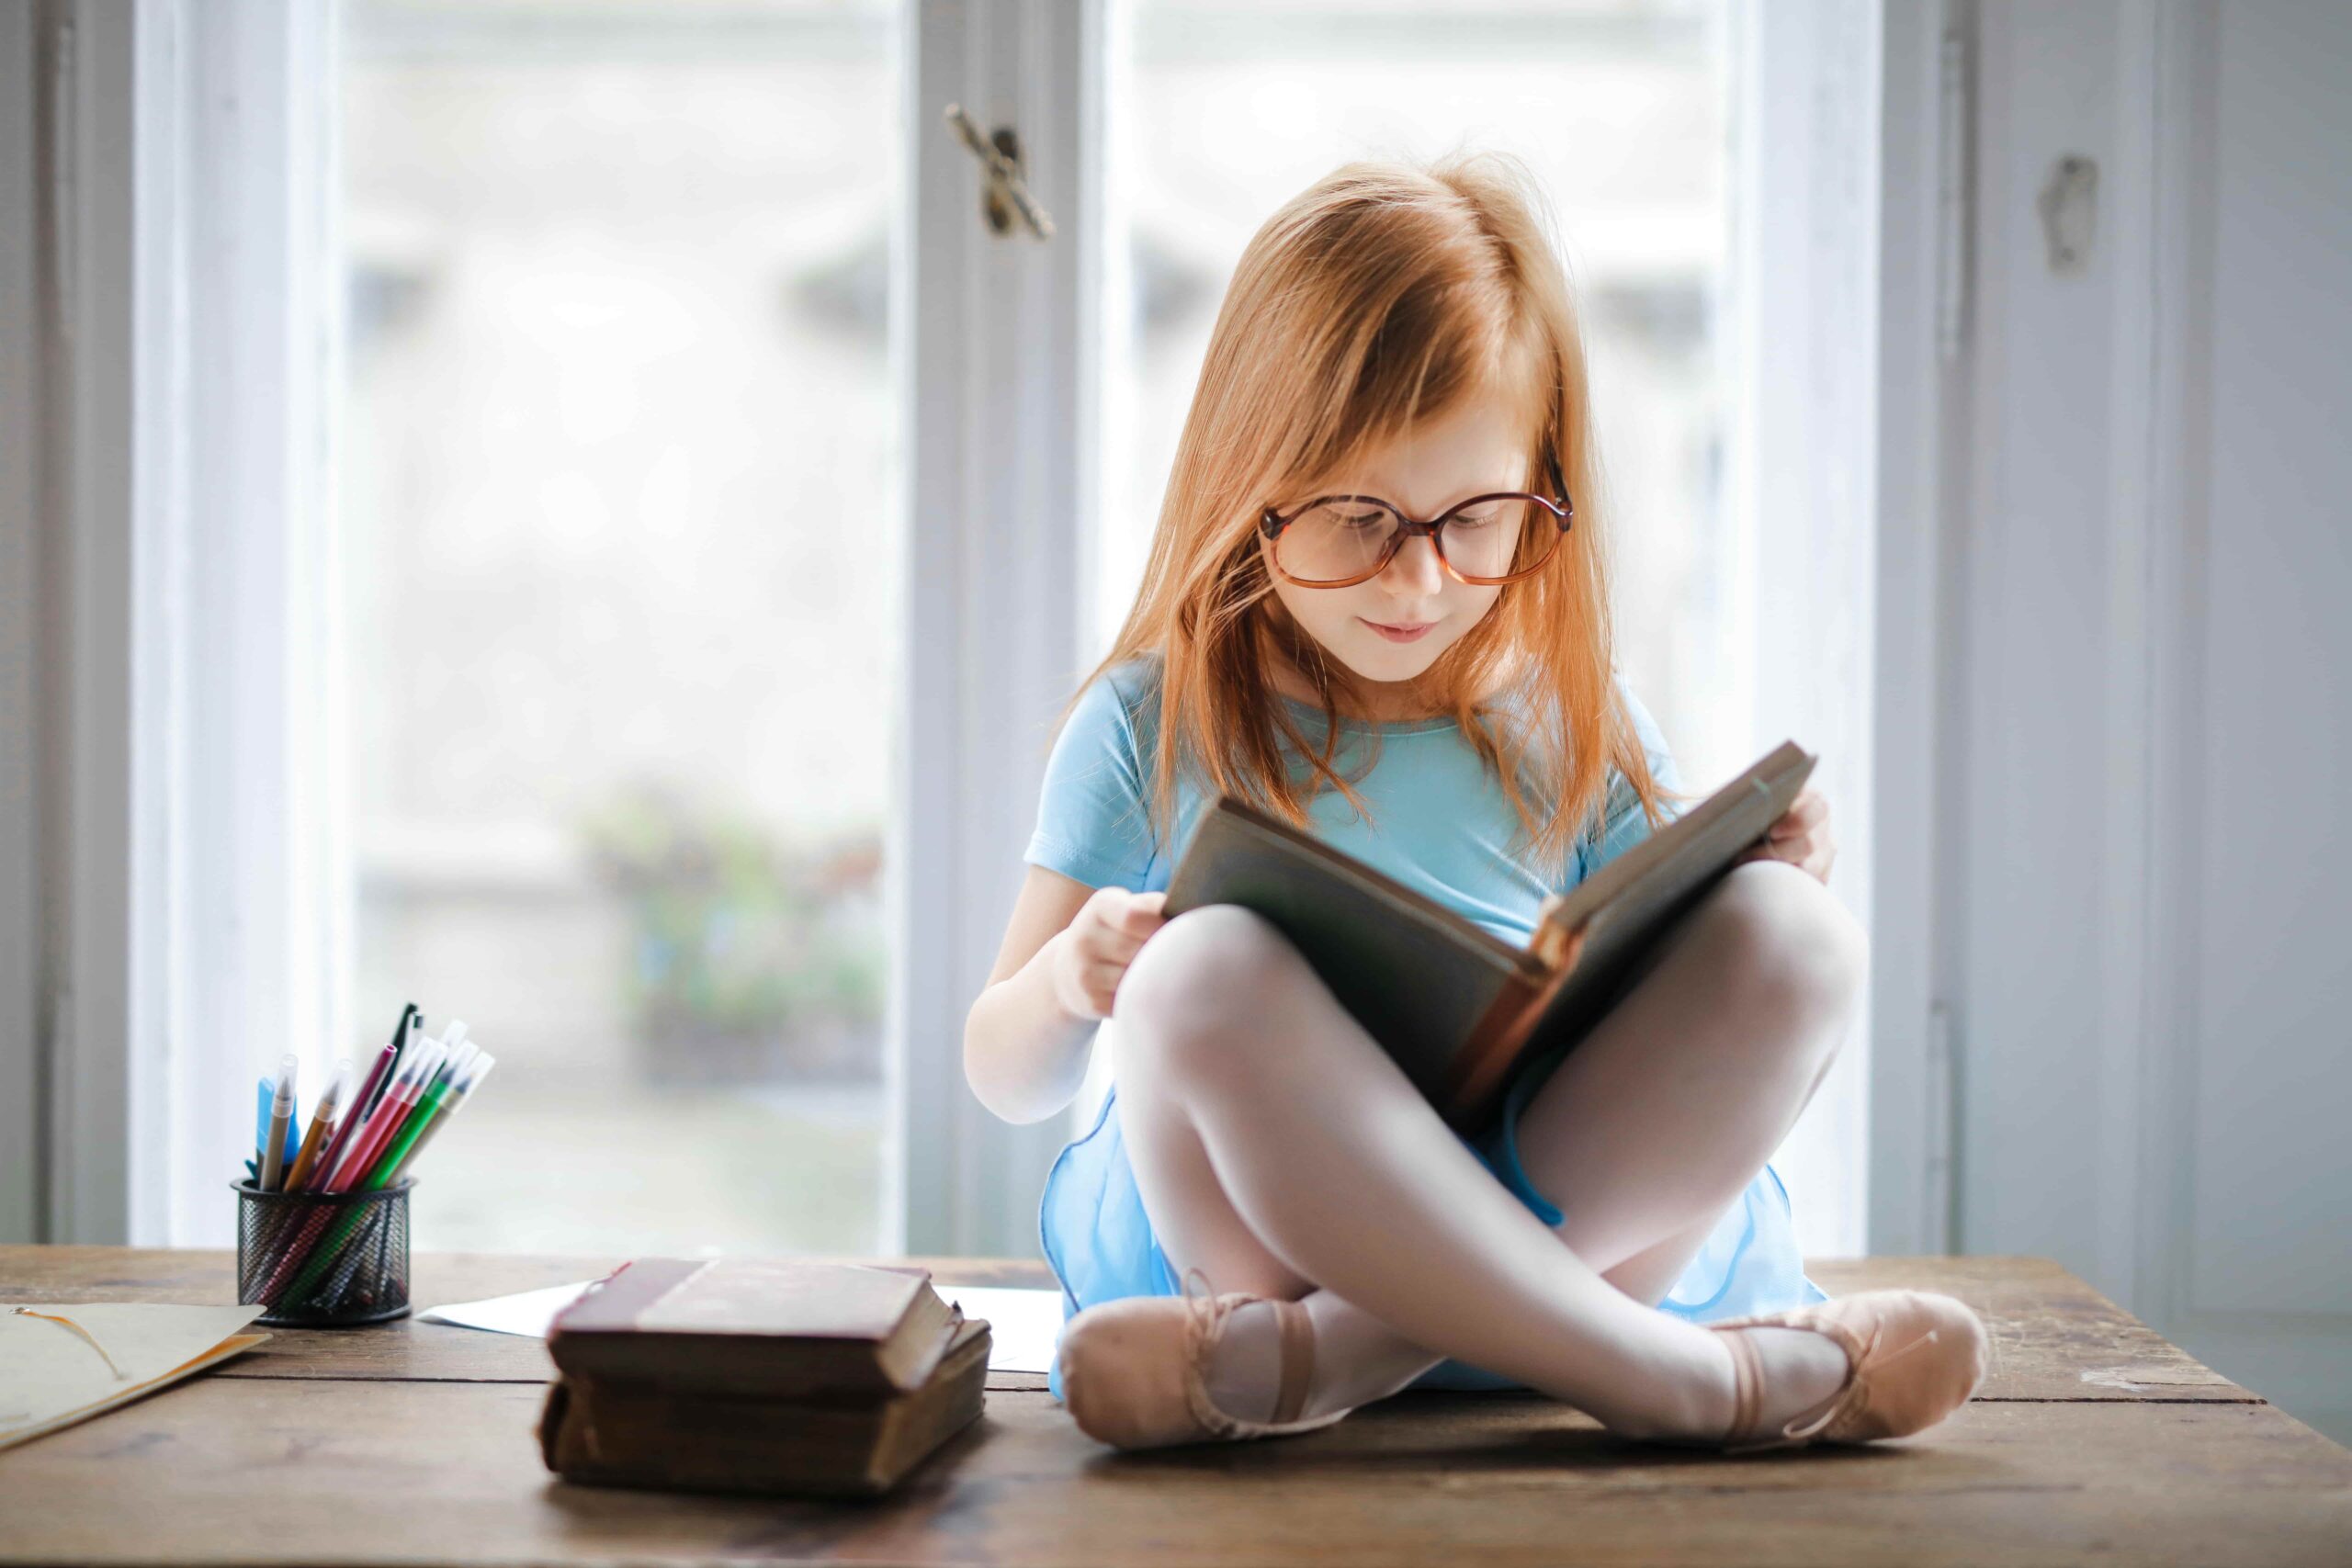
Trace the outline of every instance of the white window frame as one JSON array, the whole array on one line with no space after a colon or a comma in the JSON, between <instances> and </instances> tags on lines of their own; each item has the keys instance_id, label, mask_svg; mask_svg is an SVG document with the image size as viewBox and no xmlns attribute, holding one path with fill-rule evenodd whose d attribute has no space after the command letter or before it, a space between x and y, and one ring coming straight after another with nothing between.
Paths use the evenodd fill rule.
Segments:
<instances>
[{"instance_id":1,"label":"white window frame","mask_svg":"<svg viewBox=\"0 0 2352 1568\"><path fill-rule=\"evenodd\" d=\"M158 544L167 532L170 461L159 389L170 381L153 334L139 329L173 306L159 269L139 260L157 254L171 211L160 149L177 100L153 88L171 73L172 36L152 7L62 5L15 36L8 91L17 118L30 120L42 152L8 195L30 310L18 342L36 352L13 367L25 401L11 398L7 441L32 482L11 543L30 570L19 584L32 611L12 634L34 673L15 754L28 793L10 818L27 856L21 891L31 948L14 956L34 977L28 1141L37 1148L31 1219L45 1238L121 1241L161 1238L173 1119L167 1114L162 870L172 671L159 637L171 579Z\"/></svg>"},{"instance_id":2,"label":"white window frame","mask_svg":"<svg viewBox=\"0 0 2352 1568\"><path fill-rule=\"evenodd\" d=\"M1091 559L1098 333L1090 330L1100 294L1103 0L1009 0L985 7L922 0L906 76L910 213L901 229L899 321L909 323L899 383L908 423L906 478L923 504L908 508L899 766L886 856L892 942L888 1029L894 1157L885 1162L893 1252L1035 1257L1044 1176L1068 1134L1059 1118L1019 1127L998 1121L968 1090L961 1066L964 1016L987 978L1024 870L1019 859L1034 824L1050 719L1079 678ZM978 164L942 119L946 104L960 103L986 132L1011 123L1020 135L1030 188L1056 223L1051 240L989 233L979 221Z\"/></svg>"},{"instance_id":3,"label":"white window frame","mask_svg":"<svg viewBox=\"0 0 2352 1568\"><path fill-rule=\"evenodd\" d=\"M1953 1243L1954 1076L1938 881L1950 863L1941 737L1952 698L1949 652L1957 610L1956 538L1948 520L1962 516L1964 477L1945 455L1958 449L1966 383L1962 349L1968 324L1968 125L1973 93L1965 47L1966 0L1881 7L1877 254L1875 362L1872 771L1871 932L1873 937L1866 1250L1892 1254L1944 1254Z\"/></svg>"},{"instance_id":4,"label":"white window frame","mask_svg":"<svg viewBox=\"0 0 2352 1568\"><path fill-rule=\"evenodd\" d=\"M10 113L39 127L43 149L4 187L17 241L0 265L29 282L12 324L36 353L17 363L0 432L20 474L9 537L35 609L10 634L35 679L7 707L23 809L10 811L9 910L40 915L9 941L7 963L31 979L28 1048L7 1054L25 1097L12 1100L7 1225L59 1240L225 1243L234 1235L227 1181L248 1154L249 1066L295 1048L316 1083L334 1029L334 829L326 561L319 556L328 301L322 272L326 117L311 85L323 79L328 10L246 0L70 0L12 28L6 57Z\"/></svg>"},{"instance_id":5,"label":"white window frame","mask_svg":"<svg viewBox=\"0 0 2352 1568\"><path fill-rule=\"evenodd\" d=\"M1735 8L1733 70L1737 73L1733 286L1737 333L1730 378L1737 412L1731 423L1730 503L1747 513L1731 534L1755 553L1748 692L1754 752L1792 737L1821 757L1813 783L1832 802L1833 892L1873 932L1874 968L1901 958L1879 929L1880 782L1875 750L1884 684L1877 660L1879 317L1869 306L1880 288L1880 116L1887 10L1871 0L1749 0ZM1871 1133L1875 1058L1907 1050L1904 1031L1883 1034L1876 984L1837 1062L1773 1159L1792 1191L1801 1242L1809 1257L1859 1255L1871 1248L1870 1209L1883 1159L1913 1157L1908 1138L1874 1145Z\"/></svg>"}]
</instances>

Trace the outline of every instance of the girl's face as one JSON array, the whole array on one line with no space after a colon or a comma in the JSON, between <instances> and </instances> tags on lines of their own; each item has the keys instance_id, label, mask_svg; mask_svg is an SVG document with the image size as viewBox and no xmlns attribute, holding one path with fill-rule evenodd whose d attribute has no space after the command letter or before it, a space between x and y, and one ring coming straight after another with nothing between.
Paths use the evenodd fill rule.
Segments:
<instances>
[{"instance_id":1,"label":"girl's face","mask_svg":"<svg viewBox=\"0 0 2352 1568\"><path fill-rule=\"evenodd\" d=\"M1333 658L1363 682L1388 684L1413 681L1480 621L1503 591L1503 585L1473 586L1447 574L1430 537L1410 538L1378 575L1341 588L1310 588L1290 583L1273 571L1273 544L1261 536L1260 545L1276 597L1289 615ZM1475 494L1526 489L1529 436L1492 393L1473 398L1313 489L1313 494L1350 493L1378 496L1419 519L1430 519ZM1285 509L1312 497L1305 491L1279 502Z\"/></svg>"}]
</instances>

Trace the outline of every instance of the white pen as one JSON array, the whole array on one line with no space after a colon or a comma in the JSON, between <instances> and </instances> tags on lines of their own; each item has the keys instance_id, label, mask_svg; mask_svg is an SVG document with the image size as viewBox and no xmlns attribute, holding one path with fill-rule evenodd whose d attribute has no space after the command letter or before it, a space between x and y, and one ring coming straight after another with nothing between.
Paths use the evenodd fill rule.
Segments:
<instances>
[{"instance_id":1,"label":"white pen","mask_svg":"<svg viewBox=\"0 0 2352 1568\"><path fill-rule=\"evenodd\" d=\"M276 1190L282 1185L284 1145L294 1110L295 1081L299 1069L299 1058L288 1053L282 1058L276 1083L266 1145L263 1151L259 1186L266 1190Z\"/></svg>"}]
</instances>

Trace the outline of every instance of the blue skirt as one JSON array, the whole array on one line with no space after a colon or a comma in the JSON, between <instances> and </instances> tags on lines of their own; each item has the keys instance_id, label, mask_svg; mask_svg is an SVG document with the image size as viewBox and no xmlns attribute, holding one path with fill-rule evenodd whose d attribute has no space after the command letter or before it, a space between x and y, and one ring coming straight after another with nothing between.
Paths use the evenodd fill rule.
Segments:
<instances>
[{"instance_id":1,"label":"blue skirt","mask_svg":"<svg viewBox=\"0 0 2352 1568\"><path fill-rule=\"evenodd\" d=\"M1097 1303L1135 1295L1181 1295L1182 1286L1154 1235L1125 1153L1113 1084L1090 1131L1063 1147L1048 1173L1038 1213L1043 1250L1062 1288L1064 1319ZM1769 1163L1725 1212L1657 1309L1699 1324L1778 1311L1827 1298L1804 1273L1786 1189ZM1550 1225L1558 1224L1562 1213L1534 1188L1518 1156L1515 1126L1528 1097L1559 1062L1557 1051L1517 1075L1491 1132L1464 1140L1502 1183ZM1417 1378L1413 1387L1489 1390L1523 1388L1517 1380L1450 1359ZM1058 1364L1050 1369L1049 1388L1057 1400L1062 1393Z\"/></svg>"}]
</instances>

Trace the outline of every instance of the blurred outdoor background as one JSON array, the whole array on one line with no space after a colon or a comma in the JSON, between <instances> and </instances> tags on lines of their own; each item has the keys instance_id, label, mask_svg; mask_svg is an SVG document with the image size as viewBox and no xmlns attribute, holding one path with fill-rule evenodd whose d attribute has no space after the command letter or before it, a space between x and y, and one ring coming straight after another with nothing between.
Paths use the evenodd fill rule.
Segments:
<instances>
[{"instance_id":1,"label":"blurred outdoor background","mask_svg":"<svg viewBox=\"0 0 2352 1568\"><path fill-rule=\"evenodd\" d=\"M340 161L348 316L338 467L357 912L356 1015L374 1032L414 999L436 1028L457 1015L501 1062L497 1082L438 1148L417 1224L435 1249L871 1251L877 1243L885 1148L881 841L890 764L901 488L888 313L903 126L900 18L888 3L344 0ZM1130 595L1225 279L1247 238L1278 203L1349 157L1487 145L1519 152L1546 186L1584 306L1618 551L1624 665L1700 788L1730 773L1746 729L1720 686L1743 584L1720 493L1729 107L1724 16L1714 4L1220 5L1141 0L1117 14L1111 273L1122 319L1107 354L1098 637Z\"/></svg>"}]
</instances>

